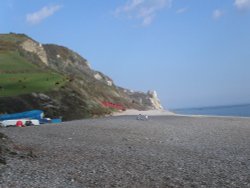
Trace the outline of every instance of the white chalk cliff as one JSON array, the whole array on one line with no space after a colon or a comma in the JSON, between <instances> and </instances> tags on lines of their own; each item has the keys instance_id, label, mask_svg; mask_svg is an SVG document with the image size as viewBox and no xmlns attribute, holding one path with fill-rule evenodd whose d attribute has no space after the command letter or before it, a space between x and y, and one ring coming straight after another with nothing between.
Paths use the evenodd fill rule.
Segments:
<instances>
[{"instance_id":1,"label":"white chalk cliff","mask_svg":"<svg viewBox=\"0 0 250 188\"><path fill-rule=\"evenodd\" d=\"M161 104L156 91L148 91L148 93L147 93L149 97L149 99L151 103L154 108L154 109L159 110L163 109L162 105Z\"/></svg>"}]
</instances>

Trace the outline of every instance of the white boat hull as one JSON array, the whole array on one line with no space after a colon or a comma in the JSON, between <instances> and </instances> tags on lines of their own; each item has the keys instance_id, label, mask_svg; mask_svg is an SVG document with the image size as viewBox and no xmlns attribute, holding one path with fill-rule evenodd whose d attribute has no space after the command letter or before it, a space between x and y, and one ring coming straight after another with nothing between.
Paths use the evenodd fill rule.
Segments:
<instances>
[{"instance_id":1,"label":"white boat hull","mask_svg":"<svg viewBox=\"0 0 250 188\"><path fill-rule=\"evenodd\" d=\"M33 125L40 125L39 120L33 119L18 119L14 120L5 120L1 122L1 126L4 127L12 126L16 126L16 122L18 121L22 121L23 125L25 125L26 121L31 121Z\"/></svg>"}]
</instances>

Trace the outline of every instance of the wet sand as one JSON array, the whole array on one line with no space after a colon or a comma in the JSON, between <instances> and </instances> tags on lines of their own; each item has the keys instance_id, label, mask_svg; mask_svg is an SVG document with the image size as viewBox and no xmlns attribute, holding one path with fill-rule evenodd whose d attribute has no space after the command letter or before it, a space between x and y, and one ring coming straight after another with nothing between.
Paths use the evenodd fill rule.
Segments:
<instances>
[{"instance_id":1,"label":"wet sand","mask_svg":"<svg viewBox=\"0 0 250 188\"><path fill-rule=\"evenodd\" d=\"M34 127L16 128L2 128L0 131L8 136L22 149L32 151L31 157L8 156L6 165L0 165L0 187L121 187L242 187L250 187L250 119L246 118L196 117L170 116L153 116L147 121L138 121L135 116L122 116L66 122L59 125L43 125Z\"/></svg>"}]
</instances>

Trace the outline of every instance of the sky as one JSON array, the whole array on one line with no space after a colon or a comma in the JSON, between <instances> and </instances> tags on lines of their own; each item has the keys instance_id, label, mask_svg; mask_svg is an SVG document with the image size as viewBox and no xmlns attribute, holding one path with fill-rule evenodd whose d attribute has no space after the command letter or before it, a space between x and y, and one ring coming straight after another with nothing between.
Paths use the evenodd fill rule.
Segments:
<instances>
[{"instance_id":1,"label":"sky","mask_svg":"<svg viewBox=\"0 0 250 188\"><path fill-rule=\"evenodd\" d=\"M113 0L27 0L0 0L0 33L24 33L43 44L52 43L68 47L81 55L89 61L93 69L100 71L112 78L116 85L136 91L156 90L163 106L167 109L210 106L250 103L250 0Z\"/></svg>"}]
</instances>

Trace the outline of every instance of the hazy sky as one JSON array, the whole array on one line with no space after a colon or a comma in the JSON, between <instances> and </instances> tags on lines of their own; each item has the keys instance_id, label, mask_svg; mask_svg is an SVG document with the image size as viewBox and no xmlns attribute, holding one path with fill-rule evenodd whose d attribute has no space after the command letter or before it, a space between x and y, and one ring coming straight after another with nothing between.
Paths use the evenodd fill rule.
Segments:
<instances>
[{"instance_id":1,"label":"hazy sky","mask_svg":"<svg viewBox=\"0 0 250 188\"><path fill-rule=\"evenodd\" d=\"M250 103L250 0L0 0L0 33L6 33L10 32L25 33L41 43L54 43L69 47L87 59L93 68L102 72L111 77L117 85L139 91L156 90L163 105L167 108L193 107L243 103Z\"/></svg>"}]
</instances>

